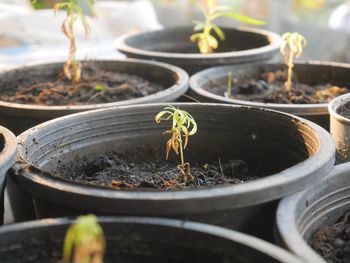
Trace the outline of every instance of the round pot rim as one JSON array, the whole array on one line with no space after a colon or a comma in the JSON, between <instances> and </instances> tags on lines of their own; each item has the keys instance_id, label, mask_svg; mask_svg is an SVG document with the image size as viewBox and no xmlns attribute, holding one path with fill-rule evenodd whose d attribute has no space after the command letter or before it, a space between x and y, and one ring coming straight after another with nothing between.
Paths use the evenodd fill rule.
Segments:
<instances>
[{"instance_id":1,"label":"round pot rim","mask_svg":"<svg viewBox=\"0 0 350 263\"><path fill-rule=\"evenodd\" d=\"M173 58L185 60L191 60L196 59L200 60L204 59L208 60L213 59L213 60L225 58L238 58L248 56L253 56L262 53L268 53L279 49L281 41L281 37L277 34L273 32L261 29L252 28L246 27L224 27L226 30L233 29L257 34L266 36L270 43L266 45L261 47L238 51L225 52L213 53L209 54L191 53L175 53L154 51L150 51L130 46L126 42L127 38L138 36L138 35L164 31L165 29L160 29L151 31L143 32L135 32L127 33L119 37L114 40L114 45L119 51L127 53L131 53L139 55L144 55L161 59L162 58ZM191 27L175 27L168 30L187 29Z\"/></svg>"},{"instance_id":2,"label":"round pot rim","mask_svg":"<svg viewBox=\"0 0 350 263\"><path fill-rule=\"evenodd\" d=\"M153 225L169 227L179 229L184 229L222 238L241 244L254 249L264 254L283 262L302 262L293 255L279 247L259 238L252 236L233 230L208 224L184 220L170 219L166 218L148 217L124 216L112 217L114 216L98 216L97 218L99 223L124 223L144 225ZM73 218L50 218L48 219L44 219L7 225L0 228L0 235L13 232L14 231L21 231L29 229L38 229L53 226L59 226L71 224L76 220Z\"/></svg>"},{"instance_id":3,"label":"round pot rim","mask_svg":"<svg viewBox=\"0 0 350 263\"><path fill-rule=\"evenodd\" d=\"M328 108L329 113L331 116L333 118L337 120L342 123L350 125L350 119L343 116L336 111L337 109L343 102L350 101L350 94L348 93L335 98L329 103Z\"/></svg>"},{"instance_id":4,"label":"round pot rim","mask_svg":"<svg viewBox=\"0 0 350 263\"><path fill-rule=\"evenodd\" d=\"M205 76L210 75L212 71L215 71L219 69L239 68L239 65L227 65L223 66L217 66L202 70L191 76L190 81L190 90L202 96L208 97L213 100L220 101L220 103L228 103L240 105L244 105L256 107L261 107L279 111L285 111L292 114L301 115L319 115L328 114L328 103L310 104L290 104L272 103L268 103L249 101L227 98L210 92L205 90L198 84L198 80ZM350 65L345 63L322 61L314 61L302 61L294 63L295 67L298 67L298 65L323 66L329 66L346 68L350 70ZM267 62L265 63L254 63L254 67L263 67L275 65L284 65L284 62Z\"/></svg>"},{"instance_id":5,"label":"round pot rim","mask_svg":"<svg viewBox=\"0 0 350 263\"><path fill-rule=\"evenodd\" d=\"M288 114L271 110L257 108L244 106L206 103L172 103L172 105L181 107L186 106L194 107L204 105L207 107L236 108L241 108L259 111L267 111L283 115L292 119L306 124L317 132L320 143L320 147L315 155L280 172L260 179L238 185L218 186L210 188L182 190L165 191L160 190L148 191L124 191L93 186L80 184L54 177L36 168L35 171L28 169L30 165L21 154L26 139L36 132L36 130L49 125L52 123L59 122L78 117L90 116L95 113L111 111L126 110L131 107L135 108L164 106L164 104L132 105L128 106L123 106L78 113L58 118L38 125L26 131L18 136L18 163L20 167L27 170L23 175L26 180L44 187L78 195L100 197L107 199L134 200L157 200L161 201L178 200L182 201L191 200L198 200L218 198L223 198L235 196L249 195L252 192L259 192L263 196L257 200L241 198L239 203L235 204L236 207L259 203L266 201L276 200L276 196L263 194L273 188L285 184L293 185L298 180L312 174L317 177L318 171L323 168L330 170L334 165L329 160L334 160L335 150L335 146L331 137L327 131L315 124L305 119ZM317 159L317 164L309 165ZM204 206L197 209L207 209Z\"/></svg>"},{"instance_id":6,"label":"round pot rim","mask_svg":"<svg viewBox=\"0 0 350 263\"><path fill-rule=\"evenodd\" d=\"M124 59L98 59L92 61L97 63L104 62L108 62L122 64L134 63L155 66L159 68L164 68L176 74L178 78L174 84L170 87L167 87L163 90L147 96L138 98L114 102L94 104L82 105L51 106L28 104L13 103L0 100L0 110L9 109L28 110L36 112L58 112L62 111L73 112L83 111L106 108L109 107L126 105L131 104L141 104L147 102L146 100L158 97L161 95L165 95L169 93L169 91L176 90L181 90L186 91L188 87L189 77L185 71L179 67L163 62L143 60L141 59L126 58ZM56 65L62 64L63 67L64 61L57 61L28 63L21 65L17 65L0 70L0 74L22 69L40 66L58 64ZM79 60L83 62L85 60Z\"/></svg>"},{"instance_id":7,"label":"round pot rim","mask_svg":"<svg viewBox=\"0 0 350 263\"><path fill-rule=\"evenodd\" d=\"M307 260L311 262L317 262L326 263L326 261L310 247L301 235L298 229L296 222L297 219L295 214L298 204L300 200L304 200L311 187L309 187L300 192L296 193L281 200L277 208L276 217L276 225L278 229L279 233L281 233L283 240L288 249L298 256ZM334 166L336 167L325 177L319 181L315 183L312 187L317 189L319 185L321 185L332 179L336 177L345 170L350 171L350 162ZM288 237L288 239L283 238L284 237Z\"/></svg>"},{"instance_id":8,"label":"round pot rim","mask_svg":"<svg viewBox=\"0 0 350 263\"><path fill-rule=\"evenodd\" d=\"M0 154L0 158L1 168L5 171L7 171L13 164L16 160L17 154L17 140L15 136L11 131L6 128L2 126L0 126L0 132L4 137L4 148Z\"/></svg>"}]
</instances>

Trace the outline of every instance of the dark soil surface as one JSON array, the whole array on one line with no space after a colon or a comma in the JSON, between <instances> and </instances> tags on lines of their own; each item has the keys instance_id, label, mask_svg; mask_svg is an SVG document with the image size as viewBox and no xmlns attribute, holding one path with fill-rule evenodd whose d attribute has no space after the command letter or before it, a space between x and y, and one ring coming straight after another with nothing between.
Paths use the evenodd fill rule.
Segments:
<instances>
[{"instance_id":1,"label":"dark soil surface","mask_svg":"<svg viewBox=\"0 0 350 263\"><path fill-rule=\"evenodd\" d=\"M77 168L73 173L69 173L70 176L63 176L67 179L77 181L83 183L98 185L120 189L166 189L164 190L206 187L210 186L228 184L237 184L246 182L258 178L251 175L248 166L244 161L238 160L231 160L223 162L220 159L215 162L199 164L193 163L191 169L191 173L194 179L190 181L182 180L176 163L162 159L132 162L126 160L123 155L112 153L105 156L99 156L92 161L87 163L83 162L77 164Z\"/></svg>"},{"instance_id":2,"label":"dark soil surface","mask_svg":"<svg viewBox=\"0 0 350 263\"><path fill-rule=\"evenodd\" d=\"M164 89L164 87L150 82L137 76L115 72L101 70L98 66L92 63L88 63L83 66L81 78L81 82L77 84L73 83L69 80L65 79L62 73L58 76L58 80L54 82L37 83L31 86L19 86L17 90L5 92L0 96L0 100L17 103L52 106L75 105L81 105L105 103L114 102L142 97L155 93Z\"/></svg>"},{"instance_id":3,"label":"dark soil surface","mask_svg":"<svg viewBox=\"0 0 350 263\"><path fill-rule=\"evenodd\" d=\"M280 71L262 73L258 79L254 79L240 83L234 83L232 86L231 98L242 100L266 103L297 104L307 104L328 103L334 98L338 96L349 92L349 89L345 87L339 87L329 84L312 86L294 81L292 83L292 87L291 91L287 92L284 84L287 78L287 73L284 71L278 70ZM207 90L213 93L227 97L227 83L225 87L221 84L211 83L213 84Z\"/></svg>"},{"instance_id":4,"label":"dark soil surface","mask_svg":"<svg viewBox=\"0 0 350 263\"><path fill-rule=\"evenodd\" d=\"M310 242L309 242L313 249L324 258L327 262L334 263L350 263L350 212L348 212L333 224L321 227L314 235Z\"/></svg>"}]
</instances>

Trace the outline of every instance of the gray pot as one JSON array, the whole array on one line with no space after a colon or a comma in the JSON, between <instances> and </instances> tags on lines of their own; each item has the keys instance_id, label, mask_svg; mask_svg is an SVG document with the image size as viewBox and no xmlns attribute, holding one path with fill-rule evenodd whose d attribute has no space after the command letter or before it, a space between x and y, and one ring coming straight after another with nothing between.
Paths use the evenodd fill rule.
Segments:
<instances>
[{"instance_id":1,"label":"gray pot","mask_svg":"<svg viewBox=\"0 0 350 263\"><path fill-rule=\"evenodd\" d=\"M55 169L60 166L72 167L77 159L92 160L97 154L109 151L120 151L140 145L165 148L166 137L161 133L168 128L169 123L156 124L153 117L164 108L164 104L154 104L113 108L67 116L44 123L29 130L19 136L19 152L17 164L11 175L16 184L33 195L38 218L55 217L85 213L135 215L180 218L204 222L240 230L267 238L271 236L276 200L302 189L307 185L321 178L333 167L335 147L331 137L325 130L310 122L293 116L271 111L253 108L228 105L202 104L174 104L190 112L198 122L199 132L191 138L189 149L186 153L187 159L193 163L197 161L208 162L220 159L236 157L247 161L251 169L257 171L257 176L263 177L248 183L191 190L165 191L123 191L80 184L52 176ZM166 152L161 152L158 158L164 158Z\"/></svg>"},{"instance_id":2,"label":"gray pot","mask_svg":"<svg viewBox=\"0 0 350 263\"><path fill-rule=\"evenodd\" d=\"M323 263L327 262L319 256L307 243L318 228L325 224L330 224L335 221L350 209L350 163L335 166L331 173L321 180L311 185L304 191L293 195L282 200L278 206L277 215L277 225L283 244L291 251L298 256L311 263L318 262Z\"/></svg>"},{"instance_id":3,"label":"gray pot","mask_svg":"<svg viewBox=\"0 0 350 263\"><path fill-rule=\"evenodd\" d=\"M274 55L278 52L280 44L280 36L274 33L265 30L246 28L222 28L225 33L226 40L219 43L219 47L215 53L209 54L200 54L195 43L190 41L190 37L194 32L192 27L180 27L176 28L169 28L146 32L130 33L122 36L116 39L115 44L117 49L129 57L147 59L161 61L178 66L186 70L190 75L205 68L219 65L236 64L257 61L264 61L272 59Z\"/></svg>"},{"instance_id":4,"label":"gray pot","mask_svg":"<svg viewBox=\"0 0 350 263\"><path fill-rule=\"evenodd\" d=\"M345 94L338 97L331 101L328 108L330 115L330 131L332 136L336 143L337 153L337 161L341 163L342 162L346 162L350 161L350 119L344 116L338 112L339 108L343 107L345 103L350 103L350 94Z\"/></svg>"},{"instance_id":5,"label":"gray pot","mask_svg":"<svg viewBox=\"0 0 350 263\"><path fill-rule=\"evenodd\" d=\"M273 71L280 69L285 69L285 64L281 63L265 63L263 64L233 65L229 66L216 67L201 71L191 77L189 95L202 102L227 103L232 104L252 106L266 108L285 112L303 117L316 123L327 129L329 128L329 116L327 103L317 104L285 104L263 103L233 99L212 93L206 90L211 82L222 83L226 86L228 73L232 71L232 76L240 81L248 80L252 78L258 77L262 72ZM349 86L350 78L350 65L346 64L329 62L315 62L295 63L294 72L300 82L310 84L323 84L330 83L340 86Z\"/></svg>"},{"instance_id":6,"label":"gray pot","mask_svg":"<svg viewBox=\"0 0 350 263\"><path fill-rule=\"evenodd\" d=\"M187 262L196 263L226 263L230 262L241 263L255 262L264 263L301 263L301 261L286 251L266 242L250 236L222 228L203 224L176 220L153 218L121 217L99 217L98 220L104 231L107 243L105 257L105 262L126 262L130 263L143 262L159 263L164 262L183 263ZM40 263L55 263L62 258L63 240L69 225L73 223L72 219L61 218L56 220L49 219L5 226L0 229L0 261L8 263L20 262L25 263L33 262Z\"/></svg>"},{"instance_id":7,"label":"gray pot","mask_svg":"<svg viewBox=\"0 0 350 263\"><path fill-rule=\"evenodd\" d=\"M48 120L73 113L116 106L161 102L169 102L175 100L185 93L188 87L188 75L180 68L167 64L149 61L128 59L124 60L105 60L93 61L99 63L103 69L125 73L133 74L155 83L163 85L167 89L148 96L129 100L109 103L85 105L63 106L48 106L30 105L11 103L0 101L0 123L7 127L17 135L26 130L38 124ZM40 82L52 81L56 79L63 66L63 62L56 63L36 64L24 66L20 66L0 71L0 82L1 90L12 90L17 88L18 83L25 83L29 85Z\"/></svg>"},{"instance_id":8,"label":"gray pot","mask_svg":"<svg viewBox=\"0 0 350 263\"><path fill-rule=\"evenodd\" d=\"M0 225L4 224L3 223L4 209L4 192L5 188L6 176L8 169L15 163L17 155L17 141L15 135L7 129L1 126L0 127Z\"/></svg>"}]
</instances>

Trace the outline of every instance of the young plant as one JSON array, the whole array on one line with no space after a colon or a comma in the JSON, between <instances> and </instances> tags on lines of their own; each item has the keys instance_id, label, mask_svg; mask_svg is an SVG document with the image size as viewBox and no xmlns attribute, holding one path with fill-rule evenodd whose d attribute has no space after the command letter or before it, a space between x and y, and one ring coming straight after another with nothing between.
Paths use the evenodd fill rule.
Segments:
<instances>
[{"instance_id":1,"label":"young plant","mask_svg":"<svg viewBox=\"0 0 350 263\"><path fill-rule=\"evenodd\" d=\"M280 46L280 51L284 57L285 63L287 65L288 69L288 73L287 80L285 83L285 87L287 92L291 91L292 87L292 78L294 63L293 64L294 57L299 58L303 52L303 48L306 46L307 42L305 38L300 34L296 32L292 33L288 32L283 34L282 39L281 48Z\"/></svg>"},{"instance_id":2,"label":"young plant","mask_svg":"<svg viewBox=\"0 0 350 263\"><path fill-rule=\"evenodd\" d=\"M213 0L207 0L207 4L206 7L203 7L203 14L205 18L204 22L199 21L195 21L194 31L202 31L194 34L190 38L191 41L197 43L200 53L206 54L211 53L219 47L219 42L213 34L214 31L221 41L225 41L225 35L221 28L214 23L214 19L215 20L220 17L227 17L231 19L250 24L255 25L262 25L266 23L260 20L254 19L237 13L233 11L232 7L228 6L215 6Z\"/></svg>"},{"instance_id":3,"label":"young plant","mask_svg":"<svg viewBox=\"0 0 350 263\"><path fill-rule=\"evenodd\" d=\"M232 94L232 83L233 79L231 70L228 74L227 83L227 93L226 91L225 95L227 98L231 98Z\"/></svg>"},{"instance_id":4,"label":"young plant","mask_svg":"<svg viewBox=\"0 0 350 263\"><path fill-rule=\"evenodd\" d=\"M103 231L101 227L98 223L96 218L94 215L90 214L91 215L81 216L77 219L75 223L70 226L66 234L64 242L63 253L63 258L60 263L103 263L103 259L105 250L105 240Z\"/></svg>"},{"instance_id":5,"label":"young plant","mask_svg":"<svg viewBox=\"0 0 350 263\"><path fill-rule=\"evenodd\" d=\"M164 134L171 134L171 138L167 141L166 148L166 159L168 159L169 154L172 148L176 155L180 155L181 164L177 166L180 171L180 177L181 181L187 181L194 180L190 170L190 164L187 162L185 162L183 150L185 149L188 143L188 137L194 135L197 131L197 126L196 122L192 116L187 112L170 105L164 108L164 110L158 113L155 118L155 122L159 123L163 120L172 120L172 128L164 132Z\"/></svg>"},{"instance_id":6,"label":"young plant","mask_svg":"<svg viewBox=\"0 0 350 263\"><path fill-rule=\"evenodd\" d=\"M76 42L74 32L74 25L76 21L80 21L83 25L85 31L85 35L89 33L90 29L89 25L81 7L79 4L79 0L65 0L67 1L55 4L54 9L55 11L60 10L66 10L66 17L62 24L61 29L64 34L69 40L70 45L68 58L63 68L63 71L66 78L73 81L75 83L79 83L81 76L81 64L75 58L76 46ZM87 0L90 8L95 0Z\"/></svg>"}]
</instances>

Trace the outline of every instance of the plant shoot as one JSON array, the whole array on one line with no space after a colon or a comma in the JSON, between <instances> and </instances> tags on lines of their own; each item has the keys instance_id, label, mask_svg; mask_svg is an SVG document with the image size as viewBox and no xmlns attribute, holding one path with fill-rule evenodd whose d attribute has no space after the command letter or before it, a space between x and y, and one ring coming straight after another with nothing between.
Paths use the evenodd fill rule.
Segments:
<instances>
[{"instance_id":1,"label":"plant shoot","mask_svg":"<svg viewBox=\"0 0 350 263\"><path fill-rule=\"evenodd\" d=\"M89 34L90 28L87 20L80 5L79 4L79 0L65 0L67 1L55 4L54 9L55 11L62 10L66 10L66 17L62 24L61 29L64 34L69 40L70 45L68 58L63 68L63 71L66 78L73 81L75 83L79 83L81 76L81 64L75 58L75 54L77 49L76 46L76 42L74 32L74 25L76 21L80 21L83 25L86 34ZM88 0L90 8L95 0Z\"/></svg>"},{"instance_id":2,"label":"plant shoot","mask_svg":"<svg viewBox=\"0 0 350 263\"><path fill-rule=\"evenodd\" d=\"M281 53L284 57L285 64L287 65L288 69L287 81L285 83L285 87L287 92L291 91L292 87L292 78L294 63L294 57L299 58L303 52L303 48L306 46L307 42L305 38L300 34L296 32L292 33L288 32L283 34L282 39L280 50Z\"/></svg>"},{"instance_id":3,"label":"plant shoot","mask_svg":"<svg viewBox=\"0 0 350 263\"><path fill-rule=\"evenodd\" d=\"M194 135L197 131L197 126L196 122L192 116L187 112L170 105L164 108L164 110L158 113L155 118L155 122L159 123L163 120L172 120L172 128L164 132L164 134L171 134L171 138L167 141L166 146L166 159L167 159L172 148L176 155L180 155L180 159L181 163L177 166L180 171L180 176L179 176L182 181L187 181L194 180L190 170L190 164L185 161L183 152L186 147L188 143L188 137Z\"/></svg>"},{"instance_id":4,"label":"plant shoot","mask_svg":"<svg viewBox=\"0 0 350 263\"><path fill-rule=\"evenodd\" d=\"M64 242L63 253L63 258L59 263L103 263L103 259L105 250L105 239L103 231L101 227L98 223L96 218L94 215L90 214L91 215L81 216L77 219L75 223L70 226L66 234Z\"/></svg>"},{"instance_id":5,"label":"plant shoot","mask_svg":"<svg viewBox=\"0 0 350 263\"><path fill-rule=\"evenodd\" d=\"M219 47L219 42L215 35L212 34L215 32L220 41L225 41L225 35L221 28L214 23L214 19L215 20L220 17L227 17L233 20L235 20L249 24L256 25L262 25L266 23L260 20L254 19L237 13L229 6L215 6L213 0L207 0L206 7L202 7L203 13L205 20L204 22L200 21L195 21L194 31L202 31L194 34L190 38L191 41L197 43L200 53L206 54L211 53Z\"/></svg>"},{"instance_id":6,"label":"plant shoot","mask_svg":"<svg viewBox=\"0 0 350 263\"><path fill-rule=\"evenodd\" d=\"M231 98L232 94L232 82L233 80L232 73L231 70L228 74L227 83L227 89L226 96L227 98Z\"/></svg>"}]
</instances>

